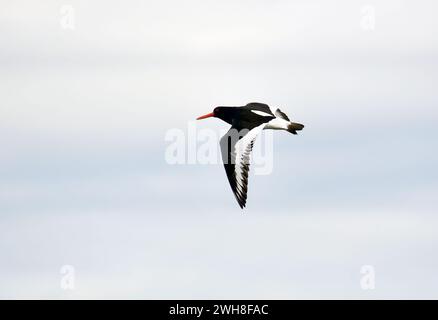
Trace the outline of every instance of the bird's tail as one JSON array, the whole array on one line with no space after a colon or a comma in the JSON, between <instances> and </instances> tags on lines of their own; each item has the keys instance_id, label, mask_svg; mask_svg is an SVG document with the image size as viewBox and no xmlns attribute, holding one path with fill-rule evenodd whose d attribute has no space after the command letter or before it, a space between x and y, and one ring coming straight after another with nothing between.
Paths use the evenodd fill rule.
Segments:
<instances>
[{"instance_id":1,"label":"bird's tail","mask_svg":"<svg viewBox=\"0 0 438 320\"><path fill-rule=\"evenodd\" d=\"M288 126L287 131L293 134L297 134L296 130L297 131L299 131L303 129L304 127L304 125L298 123L290 122L290 124Z\"/></svg>"}]
</instances>

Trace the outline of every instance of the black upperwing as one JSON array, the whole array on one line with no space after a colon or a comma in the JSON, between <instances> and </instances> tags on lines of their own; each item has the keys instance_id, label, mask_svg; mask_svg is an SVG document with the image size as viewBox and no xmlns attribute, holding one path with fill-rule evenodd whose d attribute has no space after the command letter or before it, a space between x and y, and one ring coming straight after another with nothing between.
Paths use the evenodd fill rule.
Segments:
<instances>
[{"instance_id":1,"label":"black upperwing","mask_svg":"<svg viewBox=\"0 0 438 320\"><path fill-rule=\"evenodd\" d=\"M274 118L275 116L272 112L269 106L266 104L255 102L251 102L253 103L249 103L245 106L241 108L245 109L254 110L263 112L272 115Z\"/></svg>"}]
</instances>

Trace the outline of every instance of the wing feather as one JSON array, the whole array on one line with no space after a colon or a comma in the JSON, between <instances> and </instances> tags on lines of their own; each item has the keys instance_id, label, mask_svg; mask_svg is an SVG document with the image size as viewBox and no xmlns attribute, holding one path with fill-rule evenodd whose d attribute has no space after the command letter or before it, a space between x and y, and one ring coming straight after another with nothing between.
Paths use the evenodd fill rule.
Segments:
<instances>
[{"instance_id":1,"label":"wing feather","mask_svg":"<svg viewBox=\"0 0 438 320\"><path fill-rule=\"evenodd\" d=\"M266 104L255 102L251 102L253 103L249 103L245 106L242 108L247 108L245 109L260 111L271 115L274 116L273 112L272 111L268 105Z\"/></svg>"},{"instance_id":2,"label":"wing feather","mask_svg":"<svg viewBox=\"0 0 438 320\"><path fill-rule=\"evenodd\" d=\"M275 113L276 116L283 119L287 121L291 121L290 120L286 114L284 113L279 109L277 109Z\"/></svg>"},{"instance_id":3,"label":"wing feather","mask_svg":"<svg viewBox=\"0 0 438 320\"><path fill-rule=\"evenodd\" d=\"M259 133L263 130L266 125L266 122L250 130L245 130L239 131L232 127L220 141L222 156L226 173L232 190L242 210L246 205L248 186L248 179L251 156L254 143Z\"/></svg>"}]
</instances>

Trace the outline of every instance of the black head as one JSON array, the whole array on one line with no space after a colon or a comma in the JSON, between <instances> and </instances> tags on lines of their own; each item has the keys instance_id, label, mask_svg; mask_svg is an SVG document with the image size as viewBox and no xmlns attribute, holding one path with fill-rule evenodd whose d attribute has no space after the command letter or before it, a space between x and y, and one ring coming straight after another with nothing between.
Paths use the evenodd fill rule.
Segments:
<instances>
[{"instance_id":1,"label":"black head","mask_svg":"<svg viewBox=\"0 0 438 320\"><path fill-rule=\"evenodd\" d=\"M236 112L236 108L232 107L219 107L221 106L214 108L213 112L197 118L197 120L206 119L206 118L215 117L220 119L226 122L231 124Z\"/></svg>"}]
</instances>

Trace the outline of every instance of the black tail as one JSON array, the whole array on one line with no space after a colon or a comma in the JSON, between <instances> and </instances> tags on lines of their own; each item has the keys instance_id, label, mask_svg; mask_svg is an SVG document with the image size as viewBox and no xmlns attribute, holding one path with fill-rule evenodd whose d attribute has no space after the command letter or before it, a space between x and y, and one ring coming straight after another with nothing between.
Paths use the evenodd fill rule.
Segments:
<instances>
[{"instance_id":1,"label":"black tail","mask_svg":"<svg viewBox=\"0 0 438 320\"><path fill-rule=\"evenodd\" d=\"M304 125L297 123L295 123L291 122L288 126L288 127L287 131L293 134L297 134L296 130L297 131L299 131L303 129L304 127Z\"/></svg>"}]
</instances>

